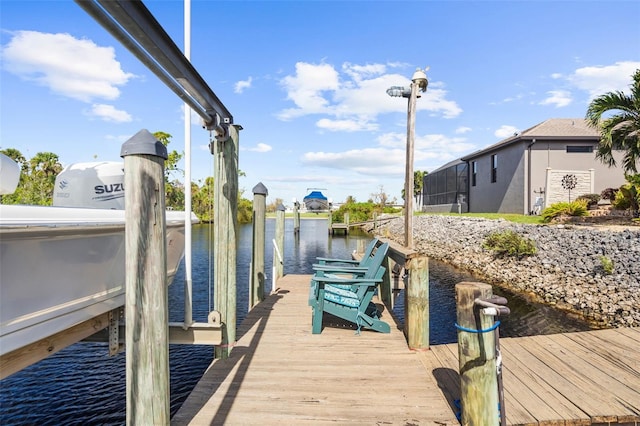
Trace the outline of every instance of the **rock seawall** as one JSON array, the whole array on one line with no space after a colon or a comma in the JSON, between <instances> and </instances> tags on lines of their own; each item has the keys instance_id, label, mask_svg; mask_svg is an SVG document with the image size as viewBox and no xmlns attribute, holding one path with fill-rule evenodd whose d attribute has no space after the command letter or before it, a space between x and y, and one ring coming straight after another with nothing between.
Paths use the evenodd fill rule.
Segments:
<instances>
[{"instance_id":1,"label":"rock seawall","mask_svg":"<svg viewBox=\"0 0 640 426\"><path fill-rule=\"evenodd\" d=\"M472 273L481 280L527 295L538 301L578 314L598 326L605 327L640 326L640 229L630 229L618 231L604 230L572 225L523 225L501 220L494 220L456 216L427 215L414 217L414 246L420 252ZM507 257L497 257L490 251L482 248L482 243L491 232L511 230L535 241L538 251L535 255L519 259ZM368 232L402 243L404 230L403 218L396 218L383 223L374 231L372 224L362 227ZM606 273L602 264L602 255L613 261L614 268L611 274Z\"/></svg>"}]
</instances>

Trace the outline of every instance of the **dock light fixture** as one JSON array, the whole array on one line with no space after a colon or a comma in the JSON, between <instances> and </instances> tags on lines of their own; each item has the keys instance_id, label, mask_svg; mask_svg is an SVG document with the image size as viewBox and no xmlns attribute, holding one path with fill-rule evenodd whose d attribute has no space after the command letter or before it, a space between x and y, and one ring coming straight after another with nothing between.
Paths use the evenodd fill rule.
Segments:
<instances>
[{"instance_id":1,"label":"dock light fixture","mask_svg":"<svg viewBox=\"0 0 640 426\"><path fill-rule=\"evenodd\" d=\"M430 67L426 67L424 70L417 68L412 77L412 82L409 88L401 86L392 86L385 92L392 97L401 97L408 98L407 131L406 159L405 174L405 185L404 189L405 197L404 219L405 247L413 247L413 197L414 179L413 166L414 150L415 128L415 117L416 101L420 94L419 92L426 92L428 84L426 73Z\"/></svg>"}]
</instances>

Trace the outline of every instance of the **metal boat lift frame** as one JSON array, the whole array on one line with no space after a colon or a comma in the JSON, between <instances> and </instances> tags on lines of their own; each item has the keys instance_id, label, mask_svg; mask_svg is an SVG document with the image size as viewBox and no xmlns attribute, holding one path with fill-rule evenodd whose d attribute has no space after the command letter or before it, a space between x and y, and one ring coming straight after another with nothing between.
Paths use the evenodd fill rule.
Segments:
<instances>
[{"instance_id":1,"label":"metal boat lift frame","mask_svg":"<svg viewBox=\"0 0 640 426\"><path fill-rule=\"evenodd\" d=\"M234 124L232 115L146 7L141 1L111 0L74 0L77 4L99 23L125 47L130 51L170 89L203 119L203 128L212 132L216 140L222 142L229 138L229 127ZM109 354L114 354L122 349L122 340L123 328L120 324L123 308L119 308L79 324L8 354L0 359L0 379L5 377L47 357L65 347L82 340L92 340L109 341ZM222 341L222 327L220 314L214 311L209 314L207 323L169 323L169 342L180 344L196 344L219 345Z\"/></svg>"},{"instance_id":2,"label":"metal boat lift frame","mask_svg":"<svg viewBox=\"0 0 640 426\"><path fill-rule=\"evenodd\" d=\"M217 141L225 141L229 136L229 126L233 124L233 116L205 81L151 13L141 1L113 0L76 0L74 1L101 25L146 66L169 88L202 118L204 128L214 133ZM220 314L214 311L209 314L207 323L192 323L189 311L183 323L170 323L170 343L220 344L222 340L222 327ZM109 342L118 341L119 327L111 323L109 330ZM113 342L110 347L111 354L116 347ZM191 299L187 302L191 307Z\"/></svg>"}]
</instances>

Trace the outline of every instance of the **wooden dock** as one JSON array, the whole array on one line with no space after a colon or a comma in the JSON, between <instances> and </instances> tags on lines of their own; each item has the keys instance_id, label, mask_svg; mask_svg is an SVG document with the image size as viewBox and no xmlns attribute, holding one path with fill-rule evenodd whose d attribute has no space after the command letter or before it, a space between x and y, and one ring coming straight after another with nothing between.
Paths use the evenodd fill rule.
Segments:
<instances>
[{"instance_id":1,"label":"wooden dock","mask_svg":"<svg viewBox=\"0 0 640 426\"><path fill-rule=\"evenodd\" d=\"M351 327L337 320L326 322L321 335L311 335L311 311L307 304L309 275L288 275L279 280L276 293L268 297L250 312L237 333L238 340L229 358L213 362L189 397L171 421L171 425L271 424L456 425L457 400L459 396L457 345L438 345L425 352L412 352L407 347L405 338L388 313L384 318L392 324L392 333L386 334L364 331L357 337ZM613 424L640 425L640 330L628 328L545 336L501 339L504 368L505 405L508 425L598 425Z\"/></svg>"},{"instance_id":2,"label":"wooden dock","mask_svg":"<svg viewBox=\"0 0 640 426\"><path fill-rule=\"evenodd\" d=\"M331 235L335 235L337 233L342 233L346 235L350 232L349 231L350 225L346 223L332 223L330 226L329 232Z\"/></svg>"}]
</instances>

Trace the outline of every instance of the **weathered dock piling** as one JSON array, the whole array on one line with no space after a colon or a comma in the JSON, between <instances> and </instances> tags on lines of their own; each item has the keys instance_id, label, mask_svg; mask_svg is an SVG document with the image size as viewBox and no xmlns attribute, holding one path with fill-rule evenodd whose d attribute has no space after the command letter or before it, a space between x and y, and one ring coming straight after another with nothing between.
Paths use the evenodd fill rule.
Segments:
<instances>
[{"instance_id":1,"label":"weathered dock piling","mask_svg":"<svg viewBox=\"0 0 640 426\"><path fill-rule=\"evenodd\" d=\"M214 149L214 167L216 179L214 189L214 239L216 246L214 257L214 308L221 314L222 330L222 344L215 348L215 358L227 358L236 339L236 280L237 236L238 232L237 217L238 193L238 151L240 126L232 124L229 128L229 134L226 139L217 138L212 142Z\"/></svg>"},{"instance_id":2,"label":"weathered dock piling","mask_svg":"<svg viewBox=\"0 0 640 426\"><path fill-rule=\"evenodd\" d=\"M273 285L271 290L275 290L275 284L279 278L284 277L284 263L283 259L284 253L284 240L285 218L285 207L281 204L276 207L276 216L275 237L274 244L273 265L274 275L272 278Z\"/></svg>"},{"instance_id":3,"label":"weathered dock piling","mask_svg":"<svg viewBox=\"0 0 640 426\"><path fill-rule=\"evenodd\" d=\"M258 183L253 189L254 198L253 203L253 235L252 246L251 279L249 305L249 309L253 308L255 305L264 299L265 263L265 232L266 210L266 197L268 194L268 190L262 183Z\"/></svg>"},{"instance_id":4,"label":"weathered dock piling","mask_svg":"<svg viewBox=\"0 0 640 426\"><path fill-rule=\"evenodd\" d=\"M167 158L166 148L148 131L143 129L123 144L120 155L124 158L125 192L125 272L126 352L126 421L128 425L145 424L168 424L170 417L167 275L166 266L166 233L164 171L164 162Z\"/></svg>"},{"instance_id":5,"label":"weathered dock piling","mask_svg":"<svg viewBox=\"0 0 640 426\"><path fill-rule=\"evenodd\" d=\"M492 295L492 288L490 284L463 282L455 286L456 294L459 368L460 379L461 415L461 424L483 426L498 425L500 421L498 386L496 363L496 346L494 330L494 318L490 315L484 315L476 303L477 299L489 299Z\"/></svg>"},{"instance_id":6,"label":"weathered dock piling","mask_svg":"<svg viewBox=\"0 0 640 426\"><path fill-rule=\"evenodd\" d=\"M386 239L380 239L381 242L389 243L387 272L383 278L383 282L381 286L380 297L383 302L388 308L392 308L393 290L391 284L391 271L405 269L405 313L404 330L409 348L420 351L429 349L429 274L428 257L423 255L412 249L404 247L397 243Z\"/></svg>"},{"instance_id":7,"label":"weathered dock piling","mask_svg":"<svg viewBox=\"0 0 640 426\"><path fill-rule=\"evenodd\" d=\"M299 209L300 205L298 201L294 200L293 214L294 224L294 235L298 235L300 231L300 213Z\"/></svg>"}]
</instances>

